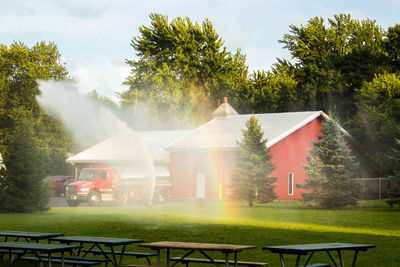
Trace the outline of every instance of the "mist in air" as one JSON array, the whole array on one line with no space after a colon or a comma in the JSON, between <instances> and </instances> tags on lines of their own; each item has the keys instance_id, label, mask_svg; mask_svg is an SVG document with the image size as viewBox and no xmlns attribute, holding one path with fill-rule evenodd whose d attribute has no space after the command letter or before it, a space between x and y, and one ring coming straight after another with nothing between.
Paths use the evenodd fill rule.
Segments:
<instances>
[{"instance_id":1,"label":"mist in air","mask_svg":"<svg viewBox=\"0 0 400 267\"><path fill-rule=\"evenodd\" d=\"M125 167L141 167L146 177L150 177L149 182L150 201L154 190L155 180L155 173L153 159L147 147L136 136L133 130L127 126L124 122L119 119L109 110L79 93L74 83L67 81L58 82L50 81L39 81L39 88L41 93L37 98L38 103L52 116L61 121L73 137L74 141L81 147L85 149L109 138L119 138L118 143L121 146L113 148L119 152L117 153L108 153L104 151L105 155L101 155L104 159L112 161L122 160L121 154L125 162L130 162L130 166ZM110 155L116 155L120 158L109 158Z\"/></svg>"},{"instance_id":2,"label":"mist in air","mask_svg":"<svg viewBox=\"0 0 400 267\"><path fill-rule=\"evenodd\" d=\"M109 110L97 104L86 97L82 96L72 82L54 82L50 81L46 82L40 81L39 86L41 93L37 98L39 104L53 116L62 121L64 125L72 135L75 142L84 148L86 148L120 132L129 130L126 124L121 121Z\"/></svg>"}]
</instances>

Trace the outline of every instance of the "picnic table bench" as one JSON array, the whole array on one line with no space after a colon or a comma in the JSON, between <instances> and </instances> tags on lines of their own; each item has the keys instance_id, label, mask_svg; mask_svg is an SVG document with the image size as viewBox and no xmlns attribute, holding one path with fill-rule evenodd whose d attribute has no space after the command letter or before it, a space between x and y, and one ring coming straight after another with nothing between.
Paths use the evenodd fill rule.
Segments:
<instances>
[{"instance_id":1,"label":"picnic table bench","mask_svg":"<svg viewBox=\"0 0 400 267\"><path fill-rule=\"evenodd\" d=\"M94 255L103 255L104 253L107 254L121 255L123 253L124 256L133 256L137 258L137 259L144 258L145 258L150 266L151 262L150 257L154 257L158 255L155 253L136 252L130 252L124 251L126 252L118 251L114 251L102 250L104 251L98 250L83 250L83 252L88 253L90 253Z\"/></svg>"},{"instance_id":2,"label":"picnic table bench","mask_svg":"<svg viewBox=\"0 0 400 267\"><path fill-rule=\"evenodd\" d=\"M211 261L205 258L187 258L181 259L181 257L174 257L169 260L180 262L186 264L186 266L189 266L189 263L208 263L208 264L212 263ZM229 265L233 265L237 264L238 266L259 267L268 266L268 263L259 262L239 261L236 262L232 260L229 260L228 263ZM226 264L226 260L214 259L213 258L213 262L219 264Z\"/></svg>"},{"instance_id":3,"label":"picnic table bench","mask_svg":"<svg viewBox=\"0 0 400 267\"><path fill-rule=\"evenodd\" d=\"M64 258L63 264L65 265L82 266L90 266L99 265L103 263L108 262L108 260L91 258L80 257L66 256ZM23 257L19 260L36 263L48 263L50 259L46 256L41 256L35 257L31 256L33 257ZM51 259L52 264L53 263L62 263L62 257L58 255L53 255Z\"/></svg>"},{"instance_id":4,"label":"picnic table bench","mask_svg":"<svg viewBox=\"0 0 400 267\"><path fill-rule=\"evenodd\" d=\"M225 244L200 243L186 242L178 242L160 241L162 242L157 242L140 244L139 246L143 247L147 247L157 251L157 263L160 267L160 258L161 250L165 249L166 253L167 267L176 265L179 263L183 263L187 265L191 262L195 262L199 263L200 259L204 264L212 264L216 266L223 265L227 267L230 265L234 265L236 267L240 265L244 265L243 262L238 261L237 256L238 253L244 250L257 248L254 246ZM225 260L214 259L207 253L212 252L222 252L225 256ZM170 257L170 250L180 250L189 251L180 257ZM187 258L195 251L200 253L205 257L201 259L193 258ZM248 266L266 266L266 263L260 263L246 262ZM229 254L233 254L234 260L229 260ZM170 261L173 262L170 266Z\"/></svg>"}]
</instances>

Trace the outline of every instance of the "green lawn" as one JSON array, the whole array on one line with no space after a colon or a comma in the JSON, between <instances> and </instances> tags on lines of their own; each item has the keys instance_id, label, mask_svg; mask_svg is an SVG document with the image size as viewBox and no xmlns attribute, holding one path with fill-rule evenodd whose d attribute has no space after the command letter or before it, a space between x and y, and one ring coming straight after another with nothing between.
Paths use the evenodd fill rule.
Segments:
<instances>
[{"instance_id":1,"label":"green lawn","mask_svg":"<svg viewBox=\"0 0 400 267\"><path fill-rule=\"evenodd\" d=\"M250 208L238 203L213 201L196 202L192 201L171 202L149 208L138 206L55 208L43 213L29 214L0 214L0 229L51 232L61 232L67 235L87 235L144 239L146 242L166 240L171 241L184 241L256 245L257 249L244 252L239 254L239 258L245 260L269 262L269 266L280 266L277 255L261 250L261 247L268 245L279 245L330 242L349 242L371 244L378 246L366 252L360 252L358 260L358 266L399 266L400 244L400 207L389 208L385 205L375 204L370 206L368 202L360 203L363 207L338 210L323 210L315 208L310 208L298 201L279 201ZM327 255L320 253L313 257L313 262L329 262ZM344 253L347 266L351 264L352 253ZM137 251L144 250L133 245L128 249ZM135 262L135 259L126 258L124 262Z\"/></svg>"}]
</instances>

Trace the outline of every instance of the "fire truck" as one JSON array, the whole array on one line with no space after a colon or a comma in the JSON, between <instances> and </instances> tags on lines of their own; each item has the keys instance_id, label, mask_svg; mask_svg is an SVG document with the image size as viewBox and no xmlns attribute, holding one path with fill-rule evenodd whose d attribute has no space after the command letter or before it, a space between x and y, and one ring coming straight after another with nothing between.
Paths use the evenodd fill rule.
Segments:
<instances>
[{"instance_id":1,"label":"fire truck","mask_svg":"<svg viewBox=\"0 0 400 267\"><path fill-rule=\"evenodd\" d=\"M125 205L132 201L147 203L161 203L167 201L169 194L171 185L169 182L168 174L163 175L156 171L158 174L154 179L149 176L138 175L132 168L81 168L78 178L74 182L70 183L66 186L66 196L67 204L72 207L76 207L81 203L87 203L91 206L96 206L105 201L119 200Z\"/></svg>"}]
</instances>

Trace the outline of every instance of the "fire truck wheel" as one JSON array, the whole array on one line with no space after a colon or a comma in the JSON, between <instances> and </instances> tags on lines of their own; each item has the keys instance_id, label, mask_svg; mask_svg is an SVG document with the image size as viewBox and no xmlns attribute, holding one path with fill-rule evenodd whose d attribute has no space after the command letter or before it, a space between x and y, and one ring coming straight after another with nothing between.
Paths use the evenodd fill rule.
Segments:
<instances>
[{"instance_id":1,"label":"fire truck wheel","mask_svg":"<svg viewBox=\"0 0 400 267\"><path fill-rule=\"evenodd\" d=\"M164 190L160 190L156 192L155 191L154 198L154 202L157 203L163 203L167 201L168 197L168 195L166 191Z\"/></svg>"},{"instance_id":2,"label":"fire truck wheel","mask_svg":"<svg viewBox=\"0 0 400 267\"><path fill-rule=\"evenodd\" d=\"M88 202L89 206L98 206L100 204L101 200L100 195L98 193L94 192L88 195Z\"/></svg>"},{"instance_id":3,"label":"fire truck wheel","mask_svg":"<svg viewBox=\"0 0 400 267\"><path fill-rule=\"evenodd\" d=\"M73 200L69 200L68 198L67 202L68 206L72 207L76 207L81 203L79 201Z\"/></svg>"}]
</instances>

